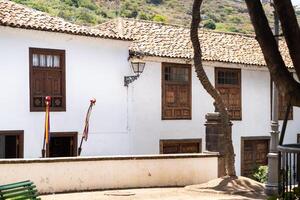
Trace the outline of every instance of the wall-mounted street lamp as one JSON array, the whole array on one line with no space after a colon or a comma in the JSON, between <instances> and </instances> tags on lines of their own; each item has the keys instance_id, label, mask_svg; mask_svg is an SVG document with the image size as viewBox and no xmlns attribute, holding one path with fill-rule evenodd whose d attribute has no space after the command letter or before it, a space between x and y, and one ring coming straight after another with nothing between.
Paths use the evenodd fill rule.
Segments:
<instances>
[{"instance_id":1,"label":"wall-mounted street lamp","mask_svg":"<svg viewBox=\"0 0 300 200\"><path fill-rule=\"evenodd\" d=\"M124 76L124 86L128 87L128 85L137 79L143 71L145 67L145 63L143 62L137 61L139 62L131 61L131 65L133 72L137 75L131 76Z\"/></svg>"}]
</instances>

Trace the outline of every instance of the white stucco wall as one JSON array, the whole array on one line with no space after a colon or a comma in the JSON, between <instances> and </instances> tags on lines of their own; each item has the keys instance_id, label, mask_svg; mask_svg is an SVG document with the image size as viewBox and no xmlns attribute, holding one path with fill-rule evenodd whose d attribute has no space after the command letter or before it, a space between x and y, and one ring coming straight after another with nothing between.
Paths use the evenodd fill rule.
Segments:
<instances>
[{"instance_id":1,"label":"white stucco wall","mask_svg":"<svg viewBox=\"0 0 300 200\"><path fill-rule=\"evenodd\" d=\"M64 158L27 160L19 161L15 160L11 161L0 160L0 171L6 173L0 173L0 185L27 180L31 180L36 184L37 188L40 193L51 193L71 191L96 190L102 189L125 188L158 187L183 186L202 183L217 178L218 174L218 159L217 154L187 154L183 155L158 155L154 156L124 157L97 157L75 158L68 159Z\"/></svg>"},{"instance_id":2,"label":"white stucco wall","mask_svg":"<svg viewBox=\"0 0 300 200\"><path fill-rule=\"evenodd\" d=\"M198 138L202 138L202 141L205 140L205 130L204 126L206 113L213 111L213 101L203 89L194 72L192 75L192 120L161 120L161 113L162 93L161 86L161 63L147 62L144 72L136 82L131 85L132 105L132 127L133 152L140 154L144 154L159 153L159 139L179 139ZM206 68L206 71L209 77L213 80L214 74L213 68Z\"/></svg>"},{"instance_id":3,"label":"white stucco wall","mask_svg":"<svg viewBox=\"0 0 300 200\"><path fill-rule=\"evenodd\" d=\"M211 98L205 91L197 78L193 67L192 72L192 120L161 120L161 62L156 62L150 61L146 62L146 67L144 72L137 81L131 85L132 105L133 118L131 127L132 127L133 152L140 154L159 153L159 140L164 139L181 139L202 138L202 149L205 149L205 114L214 111L213 102ZM217 63L205 62L205 70L210 80L214 84L214 67L241 68L242 116L242 121L233 121L232 133L234 149L236 154L236 168L238 175L240 175L241 165L241 137L270 136L270 81L269 73L266 69L240 65L221 63ZM300 109L294 106L294 120L289 121L285 140L286 144L296 142L297 133L300 133L300 123L296 121L300 116Z\"/></svg>"},{"instance_id":4,"label":"white stucco wall","mask_svg":"<svg viewBox=\"0 0 300 200\"><path fill-rule=\"evenodd\" d=\"M127 88L123 86L123 76L131 73L131 69L127 60L128 56L128 48L129 42L110 40L105 40L98 38L86 37L55 33L45 32L3 27L1 25L0 30L0 58L1 62L0 67L0 89L1 93L0 104L0 130L24 130L24 157L29 158L40 157L42 148L44 120L44 113L40 112L30 112L29 101L29 47L56 49L62 49L66 51L66 112L51 112L51 131L55 132L68 131L78 131L80 135L83 129L85 115L89 104L89 100L93 97L97 99L90 122L90 133L88 144L84 143L84 149L81 155L105 155L126 154L130 154L130 144L129 135L127 131Z\"/></svg>"}]
</instances>

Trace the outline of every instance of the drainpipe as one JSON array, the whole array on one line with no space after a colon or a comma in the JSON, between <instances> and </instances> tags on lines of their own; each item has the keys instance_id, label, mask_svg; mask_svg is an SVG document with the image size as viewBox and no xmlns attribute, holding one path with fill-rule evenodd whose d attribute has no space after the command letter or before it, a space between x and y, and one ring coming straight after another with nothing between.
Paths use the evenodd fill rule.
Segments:
<instances>
[{"instance_id":1,"label":"drainpipe","mask_svg":"<svg viewBox=\"0 0 300 200\"><path fill-rule=\"evenodd\" d=\"M270 146L270 150L267 156L268 158L268 178L266 186L265 193L268 195L277 195L278 193L278 148L277 150L279 134L278 111L278 90L276 86L272 80L272 85L271 114L272 112L271 119L271 129L270 133L271 135ZM274 31L275 38L278 45L279 27L279 19L277 13L274 8ZM271 4L274 7L273 1Z\"/></svg>"}]
</instances>

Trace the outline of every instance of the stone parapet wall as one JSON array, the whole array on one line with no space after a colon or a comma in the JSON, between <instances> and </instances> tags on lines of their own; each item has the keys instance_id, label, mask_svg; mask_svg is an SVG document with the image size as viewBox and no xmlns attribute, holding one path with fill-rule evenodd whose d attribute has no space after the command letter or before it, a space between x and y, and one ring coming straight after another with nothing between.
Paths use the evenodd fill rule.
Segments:
<instances>
[{"instance_id":1,"label":"stone parapet wall","mask_svg":"<svg viewBox=\"0 0 300 200\"><path fill-rule=\"evenodd\" d=\"M33 181L37 186L40 193L49 193L83 191L109 189L153 187L183 186L202 183L217 178L218 174L218 153L202 153L200 154L153 155L141 156L127 156L105 157L48 158L44 159L0 160L0 185L27 180Z\"/></svg>"}]
</instances>

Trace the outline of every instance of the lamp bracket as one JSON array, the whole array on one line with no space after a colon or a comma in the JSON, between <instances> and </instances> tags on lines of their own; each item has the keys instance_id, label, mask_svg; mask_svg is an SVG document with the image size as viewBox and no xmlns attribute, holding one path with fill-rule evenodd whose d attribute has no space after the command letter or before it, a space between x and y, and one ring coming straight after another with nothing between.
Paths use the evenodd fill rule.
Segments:
<instances>
[{"instance_id":1,"label":"lamp bracket","mask_svg":"<svg viewBox=\"0 0 300 200\"><path fill-rule=\"evenodd\" d=\"M124 76L124 86L128 87L129 84L138 79L139 75L134 75L136 76Z\"/></svg>"}]
</instances>

